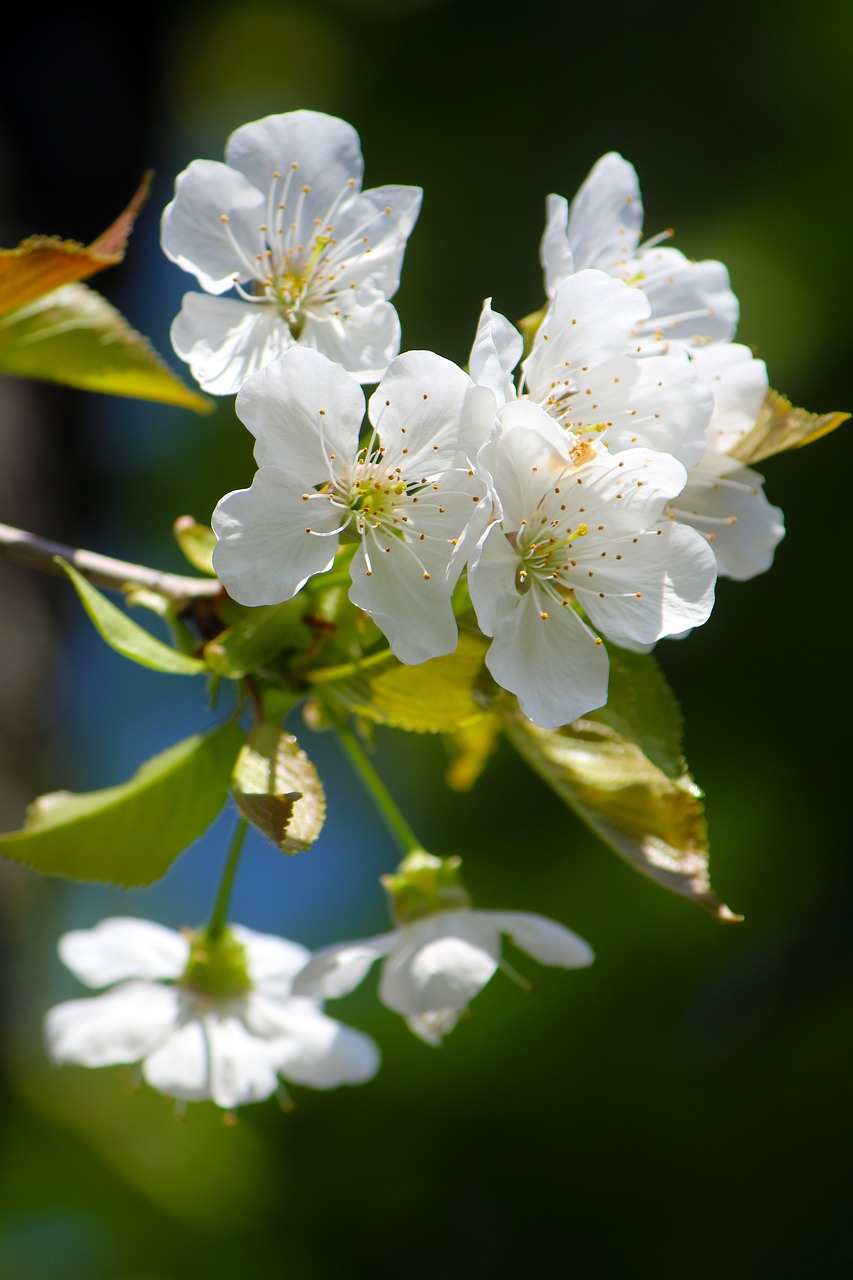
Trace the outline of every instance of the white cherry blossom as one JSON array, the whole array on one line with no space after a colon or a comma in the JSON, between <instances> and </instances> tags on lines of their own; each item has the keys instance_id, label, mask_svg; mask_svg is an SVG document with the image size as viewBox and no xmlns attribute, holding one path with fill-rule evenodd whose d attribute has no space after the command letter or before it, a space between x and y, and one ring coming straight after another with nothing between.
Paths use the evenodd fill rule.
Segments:
<instances>
[{"instance_id":1,"label":"white cherry blossom","mask_svg":"<svg viewBox=\"0 0 853 1280\"><path fill-rule=\"evenodd\" d=\"M714 260L692 261L679 251L660 244L673 233L668 230L641 244L643 211L637 175L632 165L614 151L599 158L570 205L563 197L551 194L547 202L547 221L540 252L548 297L554 297L561 284L574 272L593 267L633 285L649 299L650 312L632 327L632 349L646 351L682 347L689 351L713 342L731 342L737 326L739 307L724 264Z\"/></svg>"},{"instance_id":2,"label":"white cherry blossom","mask_svg":"<svg viewBox=\"0 0 853 1280\"><path fill-rule=\"evenodd\" d=\"M364 1082L377 1072L380 1052L369 1037L326 1016L319 1001L292 993L292 980L311 954L299 944L235 925L224 935L218 957L200 934L191 938L149 921L116 916L90 929L70 932L59 940L59 955L74 975L89 987L111 989L94 997L68 1001L48 1011L44 1035L53 1061L93 1067L140 1064L143 1077L154 1088L174 1098L189 1101L211 1100L225 1110L267 1098L279 1088L279 1077L320 1090Z\"/></svg>"},{"instance_id":3,"label":"white cherry blossom","mask_svg":"<svg viewBox=\"0 0 853 1280\"><path fill-rule=\"evenodd\" d=\"M522 367L521 394L541 405L559 424L579 436L600 442L613 451L640 445L669 453L689 468L705 451L707 430L714 396L683 356L648 356L641 360L625 354L633 328L650 310L643 293L597 270L585 270L568 277L557 291L536 333L531 350ZM502 404L516 395L510 374L520 353L521 339L506 319L491 310L489 300L485 303L471 355L471 372L476 381L491 388Z\"/></svg>"},{"instance_id":4,"label":"white cherry blossom","mask_svg":"<svg viewBox=\"0 0 853 1280\"><path fill-rule=\"evenodd\" d=\"M363 164L357 132L347 122L321 113L303 110L264 117L241 127L228 138L224 163L196 160L177 178L175 199L164 210L161 245L170 259L196 276L205 293L188 293L172 328L173 346L205 390L217 394L234 394L246 378L297 343L316 349L342 364L362 382L376 382L400 347L400 326L391 298L397 289L404 250L421 205L420 187L388 186L361 192ZM236 297L219 296L234 288Z\"/></svg>"},{"instance_id":5,"label":"white cherry blossom","mask_svg":"<svg viewBox=\"0 0 853 1280\"><path fill-rule=\"evenodd\" d=\"M365 401L360 387L345 371L314 351L295 349L248 380L237 398L237 413L256 438L255 457L260 467L250 489L229 493L217 504L212 523L218 539L213 565L230 595L244 605L274 604L293 597L309 577L330 568L342 537L358 542L351 566L350 601L374 618L399 660L412 665L454 650L458 637L451 599L469 544L474 544L488 518L487 486L470 463L494 424L495 401L488 389L476 387L458 367L430 352L409 352L395 359L369 403L371 432L366 444L359 441Z\"/></svg>"},{"instance_id":6,"label":"white cherry blossom","mask_svg":"<svg viewBox=\"0 0 853 1280\"><path fill-rule=\"evenodd\" d=\"M546 729L568 723L607 702L609 663L604 646L573 606L580 605L590 622L617 645L643 651L664 635L677 634L706 620L712 608L716 567L713 553L699 533L675 521L661 521L666 503L678 496L686 481L685 468L671 455L638 448L612 453L563 431L541 407L527 400L507 403L500 411L500 431L481 451L482 464L490 474L502 516L489 526L468 568L469 589L481 630L493 638L485 663L498 684L517 695L524 713Z\"/></svg>"},{"instance_id":7,"label":"white cherry blossom","mask_svg":"<svg viewBox=\"0 0 853 1280\"><path fill-rule=\"evenodd\" d=\"M708 540L717 559L719 574L743 581L769 569L776 547L784 534L783 512L769 503L763 491L763 476L730 456L729 452L755 424L768 387L766 366L743 345L723 343L696 352L691 362L698 376L714 393L714 410L709 427L707 448L702 458L689 469L687 483L681 494L667 505L666 515L694 528Z\"/></svg>"},{"instance_id":8,"label":"white cherry blossom","mask_svg":"<svg viewBox=\"0 0 853 1280\"><path fill-rule=\"evenodd\" d=\"M484 987L501 964L501 934L507 934L516 945L542 964L567 968L583 967L593 963L593 952L585 941L559 923L531 913L457 909L440 910L402 924L390 933L350 943L339 944L319 950L297 977L293 990L318 998L341 997L357 987L377 958L383 960L379 989L381 1002L405 1017L410 1028L428 1043L439 1044L442 1035L451 1030L472 1000Z\"/></svg>"}]
</instances>

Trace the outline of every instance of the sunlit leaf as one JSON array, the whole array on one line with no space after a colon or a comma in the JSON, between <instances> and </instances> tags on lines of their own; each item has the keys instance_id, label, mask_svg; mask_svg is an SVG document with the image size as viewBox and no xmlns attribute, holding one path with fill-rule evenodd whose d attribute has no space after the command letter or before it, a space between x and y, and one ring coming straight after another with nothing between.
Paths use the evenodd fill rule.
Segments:
<instances>
[{"instance_id":1,"label":"sunlit leaf","mask_svg":"<svg viewBox=\"0 0 853 1280\"><path fill-rule=\"evenodd\" d=\"M55 792L41 797L30 806L23 831L0 836L0 855L28 865L43 873L131 887L150 884L161 877L180 853L203 834L225 804L233 766L245 737L239 727L228 723L208 733L193 735L147 761L128 782L90 793Z\"/></svg>"},{"instance_id":2,"label":"sunlit leaf","mask_svg":"<svg viewBox=\"0 0 853 1280\"><path fill-rule=\"evenodd\" d=\"M848 412L835 412L819 415L794 407L787 398L771 389L767 392L755 426L741 438L729 455L749 465L781 452L807 445L833 431L851 416Z\"/></svg>"},{"instance_id":3,"label":"sunlit leaf","mask_svg":"<svg viewBox=\"0 0 853 1280\"><path fill-rule=\"evenodd\" d=\"M325 794L316 769L294 737L275 724L260 722L253 729L237 760L233 781L233 794L240 811L286 854L294 854L307 849L316 841L324 824L326 809Z\"/></svg>"},{"instance_id":4,"label":"sunlit leaf","mask_svg":"<svg viewBox=\"0 0 853 1280\"><path fill-rule=\"evenodd\" d=\"M202 525L188 515L180 517L174 522L173 531L181 551L192 566L199 571L211 575L215 574L212 563L212 555L216 542L216 537L209 525Z\"/></svg>"},{"instance_id":5,"label":"sunlit leaf","mask_svg":"<svg viewBox=\"0 0 853 1280\"><path fill-rule=\"evenodd\" d=\"M52 381L90 391L130 397L170 404L206 413L214 410L213 402L190 389L169 368L146 339L129 325L120 312L96 292L79 283L66 285L0 316L0 372Z\"/></svg>"},{"instance_id":6,"label":"sunlit leaf","mask_svg":"<svg viewBox=\"0 0 853 1280\"><path fill-rule=\"evenodd\" d=\"M679 757L669 729L660 734L654 726L654 700L651 688L641 690L621 709L612 697L608 708L557 730L542 729L523 715L514 700L505 695L498 703L506 735L525 760L592 829L605 842L633 866L658 883L698 904L722 922L740 920L712 892L708 874L708 843L700 792L684 766L670 768ZM663 721L671 717L670 696L660 697L660 711ZM623 668L621 679L623 688L631 688L630 672ZM635 732L633 727L640 705L643 732ZM649 745L649 755L641 743L645 737ZM620 698L618 675L614 692Z\"/></svg>"},{"instance_id":7,"label":"sunlit leaf","mask_svg":"<svg viewBox=\"0 0 853 1280\"><path fill-rule=\"evenodd\" d=\"M447 747L451 758L446 773L446 780L449 787L458 792L465 792L472 788L481 775L498 744L501 727L501 717L492 711L460 728L454 733L446 735Z\"/></svg>"},{"instance_id":8,"label":"sunlit leaf","mask_svg":"<svg viewBox=\"0 0 853 1280\"><path fill-rule=\"evenodd\" d=\"M81 281L100 271L121 261L136 217L147 196L152 176L149 171L144 177L132 201L109 228L88 246L53 236L36 236L25 239L16 249L0 250L0 315L54 291L67 284Z\"/></svg>"},{"instance_id":9,"label":"sunlit leaf","mask_svg":"<svg viewBox=\"0 0 853 1280\"><path fill-rule=\"evenodd\" d=\"M330 684L326 692L352 713L375 722L414 732L451 733L483 716L483 707L475 698L476 684L481 672L487 642L484 638L462 632L456 652L415 666L404 665L389 657L388 662L376 667L365 664L362 671Z\"/></svg>"},{"instance_id":10,"label":"sunlit leaf","mask_svg":"<svg viewBox=\"0 0 853 1280\"><path fill-rule=\"evenodd\" d=\"M56 559L73 583L88 615L107 644L125 657L144 666L169 674L198 675L207 669L205 663L168 646L149 633L110 601L90 582L71 565L60 557Z\"/></svg>"}]
</instances>

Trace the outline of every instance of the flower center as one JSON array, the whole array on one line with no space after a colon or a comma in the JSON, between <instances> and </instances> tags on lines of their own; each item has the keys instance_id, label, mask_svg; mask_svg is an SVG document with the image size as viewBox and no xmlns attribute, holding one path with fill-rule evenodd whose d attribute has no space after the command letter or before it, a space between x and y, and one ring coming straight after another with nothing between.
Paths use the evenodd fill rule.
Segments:
<instances>
[{"instance_id":1,"label":"flower center","mask_svg":"<svg viewBox=\"0 0 853 1280\"><path fill-rule=\"evenodd\" d=\"M213 936L204 930L193 934L190 943L190 956L183 974L179 981L180 985L198 995L217 1000L235 999L248 993L253 988L249 974L245 948L228 930Z\"/></svg>"}]
</instances>

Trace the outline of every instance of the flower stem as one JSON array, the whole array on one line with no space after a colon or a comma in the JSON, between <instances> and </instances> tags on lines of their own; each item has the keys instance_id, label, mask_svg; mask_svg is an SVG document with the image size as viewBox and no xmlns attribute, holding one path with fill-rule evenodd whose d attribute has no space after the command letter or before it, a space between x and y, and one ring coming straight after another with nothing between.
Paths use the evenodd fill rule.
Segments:
<instances>
[{"instance_id":1,"label":"flower stem","mask_svg":"<svg viewBox=\"0 0 853 1280\"><path fill-rule=\"evenodd\" d=\"M210 921L205 932L209 938L215 939L223 933L227 924L229 904L243 844L248 827L248 821L240 815L237 822Z\"/></svg>"},{"instance_id":2,"label":"flower stem","mask_svg":"<svg viewBox=\"0 0 853 1280\"><path fill-rule=\"evenodd\" d=\"M389 830L406 854L421 850L425 847L410 827L376 771L358 738L347 724L338 724L338 731L340 740L352 763L372 797Z\"/></svg>"}]
</instances>

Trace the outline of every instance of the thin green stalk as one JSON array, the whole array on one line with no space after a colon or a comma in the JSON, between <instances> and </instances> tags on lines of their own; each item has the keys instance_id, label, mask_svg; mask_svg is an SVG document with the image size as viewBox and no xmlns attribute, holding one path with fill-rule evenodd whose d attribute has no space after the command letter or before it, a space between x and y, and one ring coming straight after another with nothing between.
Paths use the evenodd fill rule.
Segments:
<instances>
[{"instance_id":1,"label":"thin green stalk","mask_svg":"<svg viewBox=\"0 0 853 1280\"><path fill-rule=\"evenodd\" d=\"M209 938L219 937L224 931L227 924L230 899L243 844L248 827L248 821L240 815L235 829L212 914L206 932Z\"/></svg>"},{"instance_id":2,"label":"thin green stalk","mask_svg":"<svg viewBox=\"0 0 853 1280\"><path fill-rule=\"evenodd\" d=\"M389 830L406 854L421 850L425 847L408 824L378 774L355 733L345 723L337 726L340 740L352 763L372 797Z\"/></svg>"}]
</instances>

